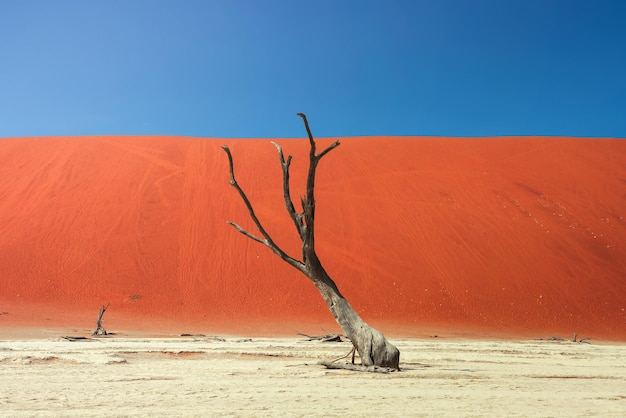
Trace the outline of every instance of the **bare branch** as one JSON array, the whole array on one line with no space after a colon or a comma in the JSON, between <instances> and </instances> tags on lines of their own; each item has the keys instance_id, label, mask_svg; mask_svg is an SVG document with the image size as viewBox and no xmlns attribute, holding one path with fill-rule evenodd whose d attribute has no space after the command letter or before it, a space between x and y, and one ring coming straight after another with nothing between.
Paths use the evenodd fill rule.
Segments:
<instances>
[{"instance_id":1,"label":"bare branch","mask_svg":"<svg viewBox=\"0 0 626 418\"><path fill-rule=\"evenodd\" d=\"M303 119L310 143L311 144L312 154L315 155L315 142L309 126L307 118L305 114L303 113L297 113L297 116L301 117Z\"/></svg>"},{"instance_id":2,"label":"bare branch","mask_svg":"<svg viewBox=\"0 0 626 418\"><path fill-rule=\"evenodd\" d=\"M316 146L314 138L310 129L306 115L303 113L297 113L297 117L298 116L302 118L308 135L309 141L311 145L311 156L316 158L318 160L322 158L326 154L333 149L340 145L340 141L336 141L319 154L316 154Z\"/></svg>"},{"instance_id":3,"label":"bare branch","mask_svg":"<svg viewBox=\"0 0 626 418\"><path fill-rule=\"evenodd\" d=\"M322 157L333 149L340 145L340 142L337 140L328 147L325 150L318 154L316 156L318 160L322 158Z\"/></svg>"},{"instance_id":4,"label":"bare branch","mask_svg":"<svg viewBox=\"0 0 626 418\"><path fill-rule=\"evenodd\" d=\"M228 221L227 223L232 226L238 231L249 238L260 243L266 245L270 245L267 241L260 238L250 233L244 229L234 222Z\"/></svg>"},{"instance_id":5,"label":"bare branch","mask_svg":"<svg viewBox=\"0 0 626 418\"><path fill-rule=\"evenodd\" d=\"M268 244L273 245L271 238L262 225L255 212L252 205L247 196L243 190L236 181L234 173L234 166L232 156L228 147L224 145L222 148L226 153L228 157L229 161L230 175L230 184L237 190L245 204L249 212L252 219L259 230L265 239L267 240Z\"/></svg>"},{"instance_id":6,"label":"bare branch","mask_svg":"<svg viewBox=\"0 0 626 418\"><path fill-rule=\"evenodd\" d=\"M224 145L223 144L222 148L225 152L227 155L229 163L230 184L235 186L236 182L234 175L234 167L232 155L228 146Z\"/></svg>"},{"instance_id":7,"label":"bare branch","mask_svg":"<svg viewBox=\"0 0 626 418\"><path fill-rule=\"evenodd\" d=\"M262 235L266 239L262 239L250 233L242 228L238 225L232 222L227 222L241 233L253 240L265 245L269 248L282 259L299 270L303 270L303 263L290 256L279 247L273 240L262 225L255 212L251 203L243 190L236 181L234 173L234 166L232 157L229 147L223 144L222 149L226 152L229 161L230 179L230 184L237 190L245 204L249 212L250 216Z\"/></svg>"},{"instance_id":8,"label":"bare branch","mask_svg":"<svg viewBox=\"0 0 626 418\"><path fill-rule=\"evenodd\" d=\"M306 186L306 196L302 200L304 215L304 221L306 225L303 236L303 259L305 263L309 260L316 260L317 256L315 252L314 222L315 214L315 199L314 194L316 170L319 162L321 158L333 149L339 146L339 141L336 141L319 154L316 154L316 144L308 123L307 116L303 113L297 113L297 116L301 117L304 123L309 139L310 146L309 159L309 167Z\"/></svg>"},{"instance_id":9,"label":"bare branch","mask_svg":"<svg viewBox=\"0 0 626 418\"><path fill-rule=\"evenodd\" d=\"M271 142L277 148L283 173L283 190L284 198L287 210L295 226L301 240L304 240L304 232L306 227L303 222L303 214L297 213L291 198L290 189L290 181L289 170L292 157L290 154L286 160L285 160L282 148L277 142Z\"/></svg>"}]
</instances>

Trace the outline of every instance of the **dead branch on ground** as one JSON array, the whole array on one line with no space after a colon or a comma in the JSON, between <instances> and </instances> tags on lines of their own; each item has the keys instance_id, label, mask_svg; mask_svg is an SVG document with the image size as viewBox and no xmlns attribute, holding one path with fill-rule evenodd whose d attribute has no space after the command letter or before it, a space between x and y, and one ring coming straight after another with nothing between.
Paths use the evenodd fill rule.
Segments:
<instances>
[{"instance_id":1,"label":"dead branch on ground","mask_svg":"<svg viewBox=\"0 0 626 418\"><path fill-rule=\"evenodd\" d=\"M333 362L327 361L322 361L317 364L325 366L328 369L343 369L353 371L361 372L380 373L387 374L398 370L400 369L389 367L382 367L374 365L366 366L362 364L342 363Z\"/></svg>"},{"instance_id":2,"label":"dead branch on ground","mask_svg":"<svg viewBox=\"0 0 626 418\"><path fill-rule=\"evenodd\" d=\"M300 332L297 334L305 337L310 341L333 342L340 342L351 341L348 339L343 339L346 337L340 334L328 334L317 336L311 336Z\"/></svg>"},{"instance_id":3,"label":"dead branch on ground","mask_svg":"<svg viewBox=\"0 0 626 418\"><path fill-rule=\"evenodd\" d=\"M583 343L590 344L591 337L578 339L578 337L577 333L575 333L573 339L570 340L566 338L553 336L548 338L539 338L536 340L541 341L559 341L564 342Z\"/></svg>"},{"instance_id":4,"label":"dead branch on ground","mask_svg":"<svg viewBox=\"0 0 626 418\"><path fill-rule=\"evenodd\" d=\"M65 339L65 340L73 342L82 341L93 341L92 339L82 336L62 336L61 338Z\"/></svg>"}]
</instances>

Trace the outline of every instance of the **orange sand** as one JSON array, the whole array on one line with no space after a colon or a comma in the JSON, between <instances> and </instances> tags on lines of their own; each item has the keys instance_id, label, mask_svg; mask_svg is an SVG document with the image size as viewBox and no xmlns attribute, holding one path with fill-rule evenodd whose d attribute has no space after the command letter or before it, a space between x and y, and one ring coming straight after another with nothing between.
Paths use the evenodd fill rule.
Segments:
<instances>
[{"instance_id":1,"label":"orange sand","mask_svg":"<svg viewBox=\"0 0 626 418\"><path fill-rule=\"evenodd\" d=\"M432 329L465 329L469 334L562 335L626 341L626 140L543 137L468 138L394 137L341 138L342 145L324 158L319 167L317 189L317 239L319 256L348 299L366 320L388 332L413 336ZM5 327L92 326L100 303L112 303L105 317L108 327L156 330L164 328L270 332L332 328L334 321L311 283L264 247L242 236L225 223L228 219L255 230L236 191L228 185L227 158L219 146L230 145L239 182L248 193L266 227L285 250L296 257L300 254L295 230L283 207L279 160L269 140L97 136L0 139L0 281L0 334ZM279 139L286 153L293 154L292 173L294 200L303 192L308 142L301 139ZM320 148L332 142L320 139Z\"/></svg>"}]
</instances>

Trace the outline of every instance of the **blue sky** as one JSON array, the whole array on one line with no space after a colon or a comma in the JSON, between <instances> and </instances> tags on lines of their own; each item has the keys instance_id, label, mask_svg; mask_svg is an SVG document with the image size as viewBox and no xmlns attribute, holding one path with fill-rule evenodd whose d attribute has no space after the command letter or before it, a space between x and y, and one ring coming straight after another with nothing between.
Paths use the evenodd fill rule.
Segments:
<instances>
[{"instance_id":1,"label":"blue sky","mask_svg":"<svg viewBox=\"0 0 626 418\"><path fill-rule=\"evenodd\" d=\"M59 1L5 0L0 2L0 137L66 135L183 135L205 137L303 137L305 133L296 112L307 112L315 136L394 135L494 136L499 135L550 135L626 137L626 1L590 0L392 0L378 1L326 0L306 1L246 0L163 1L155 0Z\"/></svg>"}]
</instances>

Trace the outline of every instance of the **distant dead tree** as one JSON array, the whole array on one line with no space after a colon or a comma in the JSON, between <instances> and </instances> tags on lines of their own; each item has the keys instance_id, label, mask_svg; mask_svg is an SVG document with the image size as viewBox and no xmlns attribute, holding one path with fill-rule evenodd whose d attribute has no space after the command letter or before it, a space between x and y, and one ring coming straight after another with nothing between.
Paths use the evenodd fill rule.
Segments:
<instances>
[{"instance_id":1,"label":"distant dead tree","mask_svg":"<svg viewBox=\"0 0 626 418\"><path fill-rule=\"evenodd\" d=\"M309 156L309 166L306 185L306 195L301 198L302 212L297 211L292 200L290 190L289 170L292 156L285 158L281 146L273 142L277 149L283 174L283 192L286 208L302 243L302 261L290 256L277 245L262 225L256 214L250 201L235 179L233 160L230 150L227 146L222 146L228 157L230 172L230 184L238 191L262 237L257 236L245 230L237 224L229 221L228 223L245 236L268 247L284 261L307 276L317 288L335 319L353 344L361 359L362 365L370 368L374 366L395 369L399 369L400 352L395 346L388 342L382 333L368 325L348 303L322 265L316 253L314 232L315 208L314 190L317 165L324 156L339 145L339 140L333 143L321 152L316 153L316 145L306 117L303 113L296 114L302 118L309 138L310 149Z\"/></svg>"},{"instance_id":2,"label":"distant dead tree","mask_svg":"<svg viewBox=\"0 0 626 418\"><path fill-rule=\"evenodd\" d=\"M97 325L96 330L91 334L94 336L99 336L108 335L108 333L102 324L103 320L103 316L110 304L109 302L106 306L102 305L100 306L97 320L96 325Z\"/></svg>"}]
</instances>

